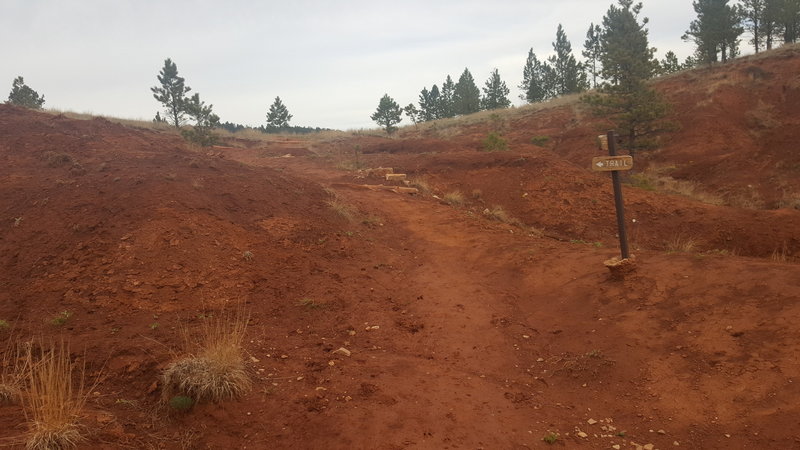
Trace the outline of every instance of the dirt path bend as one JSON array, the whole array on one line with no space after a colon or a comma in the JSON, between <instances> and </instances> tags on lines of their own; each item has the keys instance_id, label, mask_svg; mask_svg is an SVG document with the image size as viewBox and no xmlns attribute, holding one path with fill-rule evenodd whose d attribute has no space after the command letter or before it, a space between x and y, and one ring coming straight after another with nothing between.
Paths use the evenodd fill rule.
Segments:
<instances>
[{"instance_id":1,"label":"dirt path bend","mask_svg":"<svg viewBox=\"0 0 800 450\"><path fill-rule=\"evenodd\" d=\"M349 400L302 417L310 430L278 442L280 448L498 448L502 449L549 448L542 438L557 436L557 446L589 448L790 448L800 440L794 431L799 411L789 399L800 399L794 378L800 376L796 357L800 333L786 318L800 314L800 275L796 266L739 258L641 252L640 271L624 283L609 280L601 262L617 251L581 242L565 243L539 237L465 209L450 207L429 197L359 189L346 174L303 159L259 159L259 162L317 181L334 191L339 201L352 209L354 229L368 224L371 231L363 244L370 252L341 273L354 294L346 310L358 330L346 343L358 353L358 364L345 365L331 383Z\"/></svg>"}]
</instances>

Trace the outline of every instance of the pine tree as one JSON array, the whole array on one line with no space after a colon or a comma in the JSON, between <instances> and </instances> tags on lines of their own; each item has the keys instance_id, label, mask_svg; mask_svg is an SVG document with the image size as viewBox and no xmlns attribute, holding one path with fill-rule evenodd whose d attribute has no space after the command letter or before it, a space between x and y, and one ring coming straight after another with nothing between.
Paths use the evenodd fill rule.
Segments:
<instances>
[{"instance_id":1,"label":"pine tree","mask_svg":"<svg viewBox=\"0 0 800 450\"><path fill-rule=\"evenodd\" d=\"M585 96L584 101L589 104L595 114L610 119L625 138L624 146L633 154L636 148L645 148L654 144L652 138L655 134L672 129L674 125L664 119L669 110L669 106L658 93L649 87L646 82L652 76L655 65L653 58L653 52L648 43L647 19L643 18L640 24L638 16L642 7L641 3L634 5L632 0L619 0L619 6L611 5L603 19L600 60L602 64L602 76L607 80L601 87L598 93ZM642 138L651 139L647 142L642 142Z\"/></svg>"},{"instance_id":2,"label":"pine tree","mask_svg":"<svg viewBox=\"0 0 800 450\"><path fill-rule=\"evenodd\" d=\"M12 81L12 89L9 94L7 103L33 109L41 109L45 101L44 96L40 96L37 92L25 84L22 76L19 76Z\"/></svg>"},{"instance_id":3,"label":"pine tree","mask_svg":"<svg viewBox=\"0 0 800 450\"><path fill-rule=\"evenodd\" d=\"M483 109L488 110L505 108L509 107L511 103L508 98L509 90L505 82L501 80L498 69L495 68L487 81L483 90L484 94L482 101Z\"/></svg>"},{"instance_id":4,"label":"pine tree","mask_svg":"<svg viewBox=\"0 0 800 450\"><path fill-rule=\"evenodd\" d=\"M272 130L281 130L289 127L289 122L293 117L290 113L278 95L270 107L269 111L266 117L267 119L267 123L266 128Z\"/></svg>"},{"instance_id":5,"label":"pine tree","mask_svg":"<svg viewBox=\"0 0 800 450\"><path fill-rule=\"evenodd\" d=\"M450 75L447 75L445 82L442 85L437 106L438 118L450 118L455 116L453 100L455 85Z\"/></svg>"},{"instance_id":6,"label":"pine tree","mask_svg":"<svg viewBox=\"0 0 800 450\"><path fill-rule=\"evenodd\" d=\"M438 87L434 84L430 91L425 87L421 92L419 98L419 117L421 121L429 121L437 119L440 117L439 112L439 99L440 95Z\"/></svg>"},{"instance_id":7,"label":"pine tree","mask_svg":"<svg viewBox=\"0 0 800 450\"><path fill-rule=\"evenodd\" d=\"M738 54L739 36L743 33L743 29L740 25L740 15L738 6L728 5L729 0L694 0L693 6L698 18L691 22L689 30L684 34L683 39L694 41L697 47L696 52L698 59L702 62L711 64L720 60L724 62Z\"/></svg>"},{"instance_id":8,"label":"pine tree","mask_svg":"<svg viewBox=\"0 0 800 450\"><path fill-rule=\"evenodd\" d=\"M476 85L473 77L466 67L454 88L453 101L455 114L462 115L471 114L480 111L480 91Z\"/></svg>"},{"instance_id":9,"label":"pine tree","mask_svg":"<svg viewBox=\"0 0 800 450\"><path fill-rule=\"evenodd\" d=\"M778 40L781 32L781 20L782 4L784 0L764 0L764 6L761 18L761 28L763 32L764 45L767 50L771 50L773 48L773 44Z\"/></svg>"},{"instance_id":10,"label":"pine tree","mask_svg":"<svg viewBox=\"0 0 800 450\"><path fill-rule=\"evenodd\" d=\"M530 103L534 102L528 98L528 92L529 92L536 73L538 61L532 48L529 50L525 65L523 68L523 79L521 83L518 87L521 90L520 99L524 100Z\"/></svg>"},{"instance_id":11,"label":"pine tree","mask_svg":"<svg viewBox=\"0 0 800 450\"><path fill-rule=\"evenodd\" d=\"M683 69L683 68L676 55L673 51L668 51L665 56L659 63L658 73L661 75L665 75L677 72Z\"/></svg>"},{"instance_id":12,"label":"pine tree","mask_svg":"<svg viewBox=\"0 0 800 450\"><path fill-rule=\"evenodd\" d=\"M194 122L194 127L190 130L183 130L181 133L187 140L203 146L210 146L215 144L217 140L217 136L212 131L215 127L219 125L219 117L212 112L213 104L206 105L200 98L199 94L195 93L191 98L184 100L183 104L185 114L189 116Z\"/></svg>"},{"instance_id":13,"label":"pine tree","mask_svg":"<svg viewBox=\"0 0 800 450\"><path fill-rule=\"evenodd\" d=\"M749 42L754 46L755 53L759 53L763 40L762 31L765 4L765 0L742 0L741 11L744 27L745 30L752 34L752 38Z\"/></svg>"},{"instance_id":14,"label":"pine tree","mask_svg":"<svg viewBox=\"0 0 800 450\"><path fill-rule=\"evenodd\" d=\"M781 23L783 31L783 39L785 44L789 44L797 42L800 32L800 0L783 0L781 12Z\"/></svg>"},{"instance_id":15,"label":"pine tree","mask_svg":"<svg viewBox=\"0 0 800 450\"><path fill-rule=\"evenodd\" d=\"M167 58L157 78L161 86L150 87L154 97L165 107L166 115L171 124L178 128L184 123L184 119L187 112L186 105L187 100L186 95L192 89L185 85L185 79L179 76L176 64L169 58Z\"/></svg>"},{"instance_id":16,"label":"pine tree","mask_svg":"<svg viewBox=\"0 0 800 450\"><path fill-rule=\"evenodd\" d=\"M371 115L371 119L377 123L386 130L387 134L391 134L395 130L394 126L402 121L402 111L398 104L386 93L380 100L376 112Z\"/></svg>"},{"instance_id":17,"label":"pine tree","mask_svg":"<svg viewBox=\"0 0 800 450\"><path fill-rule=\"evenodd\" d=\"M412 102L403 108L403 113L410 118L415 125L420 121L420 112Z\"/></svg>"},{"instance_id":18,"label":"pine tree","mask_svg":"<svg viewBox=\"0 0 800 450\"><path fill-rule=\"evenodd\" d=\"M591 76L592 84L591 88L596 88L598 84L597 80L599 72L599 60L601 48L600 40L601 30L600 26L591 23L586 35L586 39L584 43L584 49L582 52L582 56L587 60L584 65L588 74Z\"/></svg>"},{"instance_id":19,"label":"pine tree","mask_svg":"<svg viewBox=\"0 0 800 450\"><path fill-rule=\"evenodd\" d=\"M555 73L555 79L556 83L555 90L556 96L584 91L585 81L585 75L581 67L572 54L571 44L568 40L561 24L557 27L556 41L552 43L555 54L549 58L549 62Z\"/></svg>"}]
</instances>

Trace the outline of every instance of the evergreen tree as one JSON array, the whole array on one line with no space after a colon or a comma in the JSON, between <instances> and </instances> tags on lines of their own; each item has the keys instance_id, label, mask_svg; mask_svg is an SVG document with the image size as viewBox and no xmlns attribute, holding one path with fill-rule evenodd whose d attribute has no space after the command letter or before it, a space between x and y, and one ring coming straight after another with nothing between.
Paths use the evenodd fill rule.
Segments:
<instances>
[{"instance_id":1,"label":"evergreen tree","mask_svg":"<svg viewBox=\"0 0 800 450\"><path fill-rule=\"evenodd\" d=\"M212 133L213 128L219 125L219 117L212 112L213 105L206 105L200 98L199 94L195 93L192 97L183 101L184 111L194 122L194 127L190 130L183 130L182 134L187 140L203 146L209 146L216 143L217 136Z\"/></svg>"},{"instance_id":2,"label":"evergreen tree","mask_svg":"<svg viewBox=\"0 0 800 450\"><path fill-rule=\"evenodd\" d=\"M371 115L371 119L377 123L386 130L389 135L395 130L394 126L402 121L402 111L398 104L386 93L380 100L376 112Z\"/></svg>"},{"instance_id":3,"label":"evergreen tree","mask_svg":"<svg viewBox=\"0 0 800 450\"><path fill-rule=\"evenodd\" d=\"M668 51L665 56L659 63L658 73L661 75L665 75L677 72L683 69L683 68L676 55L673 51Z\"/></svg>"},{"instance_id":4,"label":"evergreen tree","mask_svg":"<svg viewBox=\"0 0 800 450\"><path fill-rule=\"evenodd\" d=\"M420 112L412 102L403 108L403 112L410 118L415 125L420 121Z\"/></svg>"},{"instance_id":5,"label":"evergreen tree","mask_svg":"<svg viewBox=\"0 0 800 450\"><path fill-rule=\"evenodd\" d=\"M556 96L584 91L585 81L585 75L581 67L572 54L571 44L568 40L561 24L559 24L557 30L556 41L552 43L555 54L549 58L549 62L555 73L555 92Z\"/></svg>"},{"instance_id":6,"label":"evergreen tree","mask_svg":"<svg viewBox=\"0 0 800 450\"><path fill-rule=\"evenodd\" d=\"M495 109L508 108L511 103L508 98L509 90L505 82L501 80L498 69L494 69L483 89L484 95L482 101L483 105L483 109L488 110Z\"/></svg>"},{"instance_id":7,"label":"evergreen tree","mask_svg":"<svg viewBox=\"0 0 800 450\"><path fill-rule=\"evenodd\" d=\"M33 109L41 109L45 101L44 96L40 96L37 92L25 84L22 76L19 76L12 81L12 89L9 94L7 103Z\"/></svg>"},{"instance_id":8,"label":"evergreen tree","mask_svg":"<svg viewBox=\"0 0 800 450\"><path fill-rule=\"evenodd\" d=\"M695 41L696 53L699 61L710 64L719 61L726 62L728 58L735 57L738 53L739 36L743 33L743 29L740 25L740 15L738 6L728 4L729 0L694 0L693 6L698 18L691 22L689 30L684 34L683 39Z\"/></svg>"},{"instance_id":9,"label":"evergreen tree","mask_svg":"<svg viewBox=\"0 0 800 450\"><path fill-rule=\"evenodd\" d=\"M184 119L187 112L186 105L187 100L185 95L192 89L185 85L185 79L179 76L176 64L169 57L164 61L164 66L157 77L160 85L151 87L151 90L155 99L162 103L165 108L167 118L177 129L184 123Z\"/></svg>"},{"instance_id":10,"label":"evergreen tree","mask_svg":"<svg viewBox=\"0 0 800 450\"><path fill-rule=\"evenodd\" d=\"M600 40L601 30L600 26L591 23L586 35L586 39L584 43L584 49L582 52L582 56L587 59L584 65L589 76L591 76L592 83L591 87L595 89L598 85L597 79L599 72L599 60L601 48Z\"/></svg>"},{"instance_id":11,"label":"evergreen tree","mask_svg":"<svg viewBox=\"0 0 800 450\"><path fill-rule=\"evenodd\" d=\"M476 85L473 77L466 67L454 88L453 101L455 114L462 115L471 114L480 111L480 91Z\"/></svg>"},{"instance_id":12,"label":"evergreen tree","mask_svg":"<svg viewBox=\"0 0 800 450\"><path fill-rule=\"evenodd\" d=\"M584 101L588 103L595 114L610 119L625 138L624 146L633 154L636 149L650 146L654 141L642 142L642 138L650 138L655 134L673 128L673 124L664 120L670 106L645 82L652 76L654 68L653 52L648 43L647 19L643 18L640 24L638 16L642 7L641 3L634 5L632 0L619 0L619 6L611 5L603 19L600 60L602 67L601 74L606 81L601 87L598 93L585 96Z\"/></svg>"},{"instance_id":13,"label":"evergreen tree","mask_svg":"<svg viewBox=\"0 0 800 450\"><path fill-rule=\"evenodd\" d=\"M781 12L781 24L783 31L783 39L785 44L789 44L797 42L800 32L800 0L783 0Z\"/></svg>"},{"instance_id":14,"label":"evergreen tree","mask_svg":"<svg viewBox=\"0 0 800 450\"><path fill-rule=\"evenodd\" d=\"M763 39L762 31L765 4L765 0L742 0L741 11L744 27L745 30L752 34L752 38L749 42L754 46L755 53L759 53Z\"/></svg>"},{"instance_id":15,"label":"evergreen tree","mask_svg":"<svg viewBox=\"0 0 800 450\"><path fill-rule=\"evenodd\" d=\"M521 83L518 87L521 91L519 98L530 103L534 102L528 98L528 94L535 76L537 68L538 60L532 48L529 50L525 65L523 68L523 79Z\"/></svg>"},{"instance_id":16,"label":"evergreen tree","mask_svg":"<svg viewBox=\"0 0 800 450\"><path fill-rule=\"evenodd\" d=\"M434 84L430 91L425 87L421 92L419 98L419 117L420 121L429 121L434 120L440 117L439 112L439 101L440 93L438 87Z\"/></svg>"},{"instance_id":17,"label":"evergreen tree","mask_svg":"<svg viewBox=\"0 0 800 450\"><path fill-rule=\"evenodd\" d=\"M523 83L519 86L523 93L520 97L530 103L541 102L553 98L557 96L558 77L554 69L546 62L540 62L531 48L528 55L523 75Z\"/></svg>"},{"instance_id":18,"label":"evergreen tree","mask_svg":"<svg viewBox=\"0 0 800 450\"><path fill-rule=\"evenodd\" d=\"M773 44L778 40L781 32L781 18L782 4L784 0L764 0L764 6L761 18L761 26L765 48L770 51L773 47Z\"/></svg>"},{"instance_id":19,"label":"evergreen tree","mask_svg":"<svg viewBox=\"0 0 800 450\"><path fill-rule=\"evenodd\" d=\"M446 79L442 86L440 93L437 107L438 117L441 118L450 118L455 116L455 112L453 100L454 98L455 85L450 75L447 75Z\"/></svg>"},{"instance_id":20,"label":"evergreen tree","mask_svg":"<svg viewBox=\"0 0 800 450\"><path fill-rule=\"evenodd\" d=\"M284 105L279 96L278 96L270 107L269 111L266 117L267 119L267 129L276 130L285 129L289 127L289 122L293 116L289 113L288 108Z\"/></svg>"}]
</instances>

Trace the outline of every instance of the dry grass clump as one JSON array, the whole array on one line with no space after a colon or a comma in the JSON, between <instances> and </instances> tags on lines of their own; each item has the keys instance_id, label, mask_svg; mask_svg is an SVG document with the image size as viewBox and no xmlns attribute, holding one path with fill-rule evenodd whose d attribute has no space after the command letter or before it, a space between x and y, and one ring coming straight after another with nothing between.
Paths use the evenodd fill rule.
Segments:
<instances>
[{"instance_id":1,"label":"dry grass clump","mask_svg":"<svg viewBox=\"0 0 800 450\"><path fill-rule=\"evenodd\" d=\"M87 399L84 383L85 367L75 369L70 358L69 346L62 341L45 346L34 352L33 345L29 346L25 359L25 391L23 395L23 408L29 427L26 443L26 449L40 450L75 448L84 438L84 430L78 422ZM77 382L73 381L73 376L78 378Z\"/></svg>"},{"instance_id":2,"label":"dry grass clump","mask_svg":"<svg viewBox=\"0 0 800 450\"><path fill-rule=\"evenodd\" d=\"M188 396L196 402L208 401L215 402L236 398L250 390L252 383L244 364L242 345L250 315L238 310L236 313L224 313L218 316L211 316L204 319L200 332L193 338L185 333L190 355L168 365L162 376L163 385L162 398L167 403L173 396Z\"/></svg>"},{"instance_id":3,"label":"dry grass clump","mask_svg":"<svg viewBox=\"0 0 800 450\"><path fill-rule=\"evenodd\" d=\"M23 382L23 378L25 374L26 360L20 353L18 345L11 340L9 340L0 363L0 405L15 404L21 397Z\"/></svg>"},{"instance_id":4,"label":"dry grass clump","mask_svg":"<svg viewBox=\"0 0 800 450\"><path fill-rule=\"evenodd\" d=\"M449 205L456 207L464 204L465 200L464 195L459 191L452 191L447 193L443 197L443 201Z\"/></svg>"},{"instance_id":5,"label":"dry grass clump","mask_svg":"<svg viewBox=\"0 0 800 450\"><path fill-rule=\"evenodd\" d=\"M334 198L326 202L335 212L350 222L353 218L353 212L349 205L346 204L336 198Z\"/></svg>"},{"instance_id":6,"label":"dry grass clump","mask_svg":"<svg viewBox=\"0 0 800 450\"><path fill-rule=\"evenodd\" d=\"M665 246L667 252L674 253L688 253L692 252L696 250L698 246L697 242L692 238L678 234L668 241Z\"/></svg>"},{"instance_id":7,"label":"dry grass clump","mask_svg":"<svg viewBox=\"0 0 800 450\"><path fill-rule=\"evenodd\" d=\"M431 193L432 189L429 182L424 178L417 178L410 180L409 187L413 187L418 189L420 193L425 194Z\"/></svg>"},{"instance_id":8,"label":"dry grass clump","mask_svg":"<svg viewBox=\"0 0 800 450\"><path fill-rule=\"evenodd\" d=\"M495 206L491 209L487 208L482 212L485 216L497 221L508 224L516 226L521 226L523 225L521 221L511 216L500 206Z\"/></svg>"}]
</instances>

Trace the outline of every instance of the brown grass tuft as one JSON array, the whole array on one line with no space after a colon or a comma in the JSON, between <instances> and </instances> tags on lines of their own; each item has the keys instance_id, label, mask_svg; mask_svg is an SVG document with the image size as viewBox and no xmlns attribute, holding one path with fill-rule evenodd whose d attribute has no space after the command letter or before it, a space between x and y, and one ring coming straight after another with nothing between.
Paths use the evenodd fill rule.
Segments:
<instances>
[{"instance_id":1,"label":"brown grass tuft","mask_svg":"<svg viewBox=\"0 0 800 450\"><path fill-rule=\"evenodd\" d=\"M666 243L665 248L667 252L676 253L689 253L694 251L697 249L698 245L696 241L693 238L684 236L681 234L676 235Z\"/></svg>"},{"instance_id":2,"label":"brown grass tuft","mask_svg":"<svg viewBox=\"0 0 800 450\"><path fill-rule=\"evenodd\" d=\"M26 444L27 449L40 450L75 448L84 438L84 431L78 422L87 399L84 383L84 367L78 368L77 373L70 358L69 346L62 341L44 346L37 352L30 346L25 357L27 386L23 396L23 407L29 428ZM78 378L77 384L73 379L73 375Z\"/></svg>"},{"instance_id":3,"label":"brown grass tuft","mask_svg":"<svg viewBox=\"0 0 800 450\"><path fill-rule=\"evenodd\" d=\"M446 193L443 197L444 202L450 205L455 207L462 206L465 201L464 195L459 191L453 191Z\"/></svg>"},{"instance_id":4,"label":"brown grass tuft","mask_svg":"<svg viewBox=\"0 0 800 450\"><path fill-rule=\"evenodd\" d=\"M162 376L163 385L162 398L166 403L175 395L184 395L192 398L197 402L206 401L217 402L239 397L251 389L252 384L244 364L242 344L250 315L240 311L233 313L224 312L218 316L211 316L204 319L200 332L193 338L185 333L189 355L167 366Z\"/></svg>"}]
</instances>

